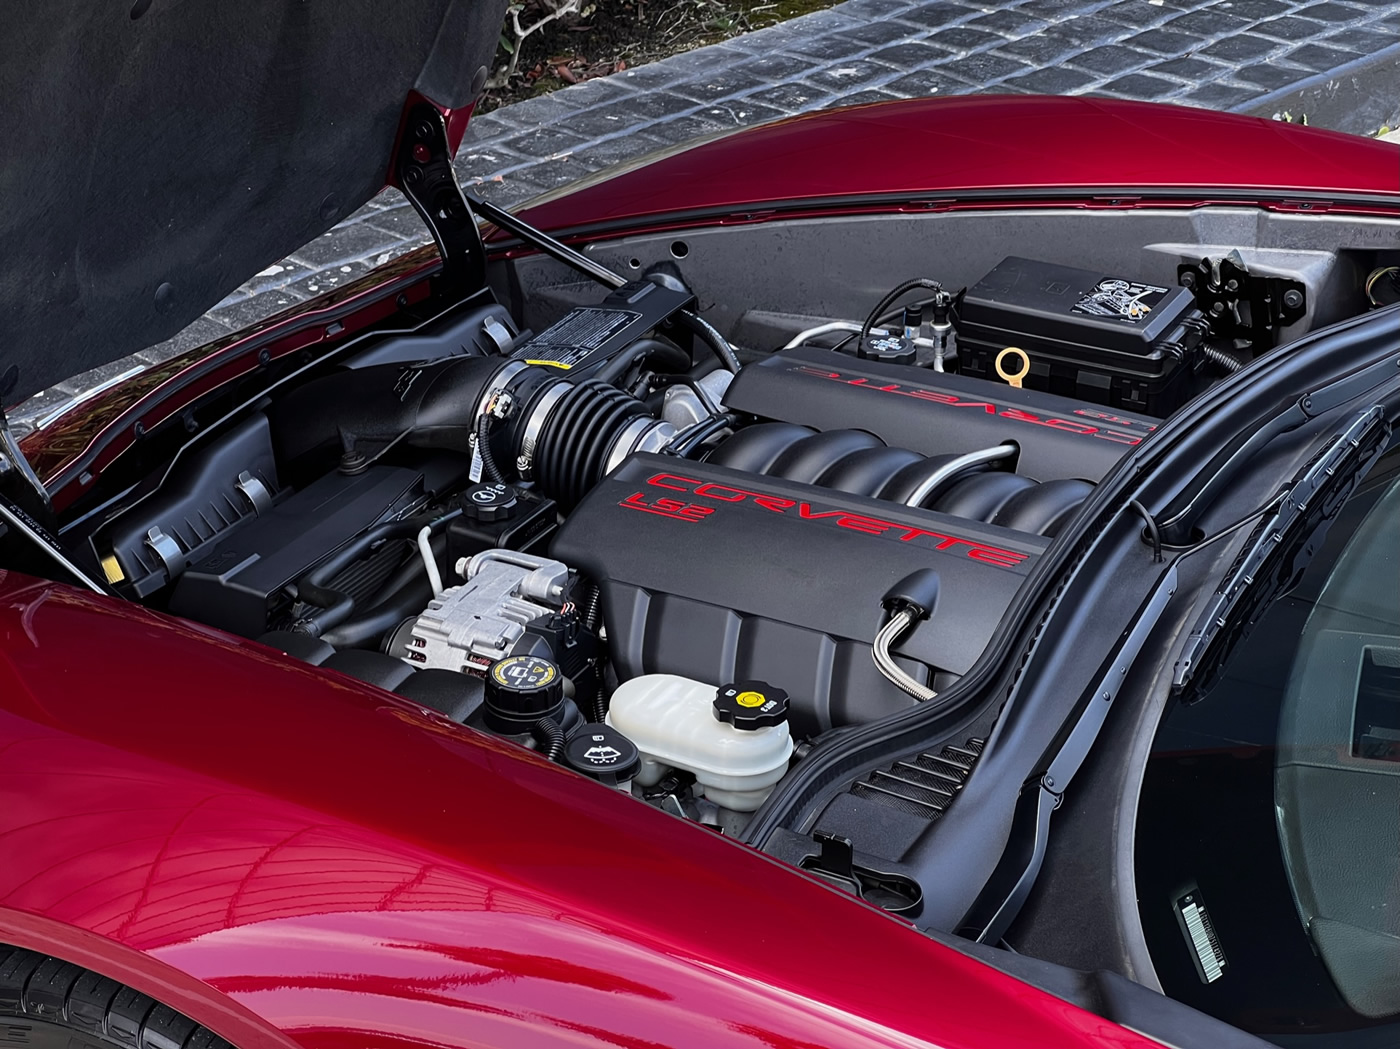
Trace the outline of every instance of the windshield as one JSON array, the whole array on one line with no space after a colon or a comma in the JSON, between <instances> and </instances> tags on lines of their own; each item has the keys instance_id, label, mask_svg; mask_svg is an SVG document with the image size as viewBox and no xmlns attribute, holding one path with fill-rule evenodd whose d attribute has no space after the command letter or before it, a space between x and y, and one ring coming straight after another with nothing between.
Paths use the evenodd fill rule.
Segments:
<instances>
[{"instance_id":1,"label":"windshield","mask_svg":"<svg viewBox=\"0 0 1400 1049\"><path fill-rule=\"evenodd\" d=\"M1279 1044L1336 1047L1400 1046L1400 452L1392 447L1344 506L1296 589L1267 609L1199 704L1173 706L1158 731L1147 770L1138 821L1136 855L1139 907L1153 960L1167 994Z\"/></svg>"}]
</instances>

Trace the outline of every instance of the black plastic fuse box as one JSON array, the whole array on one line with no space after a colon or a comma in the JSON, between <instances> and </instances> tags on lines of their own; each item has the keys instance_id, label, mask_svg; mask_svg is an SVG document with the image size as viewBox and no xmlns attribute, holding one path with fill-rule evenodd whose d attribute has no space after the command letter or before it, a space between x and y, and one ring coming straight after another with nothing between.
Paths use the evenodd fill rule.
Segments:
<instances>
[{"instance_id":1,"label":"black plastic fuse box","mask_svg":"<svg viewBox=\"0 0 1400 1049\"><path fill-rule=\"evenodd\" d=\"M974 377L997 379L996 358L1006 347L1020 347L1030 359L1024 387L1162 417L1177 409L1191 394L1191 363L1208 327L1188 288L1156 285L1121 276L1009 256L965 293L958 311L958 346L962 372Z\"/></svg>"}]
</instances>

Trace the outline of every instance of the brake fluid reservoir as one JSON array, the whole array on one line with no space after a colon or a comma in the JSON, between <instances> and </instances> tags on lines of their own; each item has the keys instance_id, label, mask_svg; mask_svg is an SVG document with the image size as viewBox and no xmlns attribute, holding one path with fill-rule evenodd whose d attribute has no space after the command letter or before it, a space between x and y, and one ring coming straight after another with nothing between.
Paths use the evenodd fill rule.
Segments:
<instances>
[{"instance_id":1,"label":"brake fluid reservoir","mask_svg":"<svg viewBox=\"0 0 1400 1049\"><path fill-rule=\"evenodd\" d=\"M641 751L642 763L635 780L644 787L656 784L670 767L692 772L707 798L723 808L744 812L757 809L787 769L793 746L787 721L788 699L786 692L760 681L745 681L718 687L675 675L649 674L623 682L612 695L606 722L629 738Z\"/></svg>"}]
</instances>

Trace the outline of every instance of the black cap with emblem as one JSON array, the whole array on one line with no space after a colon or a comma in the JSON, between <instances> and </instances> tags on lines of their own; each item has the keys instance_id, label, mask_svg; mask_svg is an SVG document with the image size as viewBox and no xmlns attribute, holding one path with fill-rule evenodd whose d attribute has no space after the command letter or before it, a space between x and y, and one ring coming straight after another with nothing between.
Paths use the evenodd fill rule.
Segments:
<instances>
[{"instance_id":1,"label":"black cap with emblem","mask_svg":"<svg viewBox=\"0 0 1400 1049\"><path fill-rule=\"evenodd\" d=\"M748 680L724 685L717 690L713 708L715 718L742 730L752 730L786 723L790 698L785 691L763 681Z\"/></svg>"},{"instance_id":2,"label":"black cap with emblem","mask_svg":"<svg viewBox=\"0 0 1400 1049\"><path fill-rule=\"evenodd\" d=\"M558 719L564 706L563 675L553 661L532 655L515 655L498 661L491 666L486 679L483 717L488 727L497 732L515 734L529 732L536 721L547 718Z\"/></svg>"},{"instance_id":3,"label":"black cap with emblem","mask_svg":"<svg viewBox=\"0 0 1400 1049\"><path fill-rule=\"evenodd\" d=\"M480 522L493 522L507 519L515 513L518 501L517 491L513 486L497 483L483 483L473 485L463 492L459 501L463 516Z\"/></svg>"}]
</instances>

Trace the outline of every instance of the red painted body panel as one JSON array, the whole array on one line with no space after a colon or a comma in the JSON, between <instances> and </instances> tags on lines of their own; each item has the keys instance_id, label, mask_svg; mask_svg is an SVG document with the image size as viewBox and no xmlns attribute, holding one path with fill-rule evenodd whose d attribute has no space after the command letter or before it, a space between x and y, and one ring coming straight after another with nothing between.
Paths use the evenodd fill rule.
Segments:
<instances>
[{"instance_id":1,"label":"red painted body panel","mask_svg":"<svg viewBox=\"0 0 1400 1049\"><path fill-rule=\"evenodd\" d=\"M523 217L545 229L641 220L682 211L744 211L772 204L864 196L931 200L985 190L1042 191L1048 197L1075 191L1181 193L1258 191L1262 200L1297 195L1400 195L1400 150L1388 143L1268 120L1158 104L1075 97L971 96L894 102L824 111L725 135L541 203L522 212Z\"/></svg>"},{"instance_id":2,"label":"red painted body panel","mask_svg":"<svg viewBox=\"0 0 1400 1049\"><path fill-rule=\"evenodd\" d=\"M1285 201L1289 194L1394 196L1388 214L1400 214L1400 151L1390 144L1272 121L1154 104L1082 98L1019 96L978 96L904 101L816 113L727 135L566 191L522 212L528 220L549 231L606 226L612 236L639 229L724 221L726 213L751 213L783 201L796 209L889 198L885 204L861 204L859 210L892 210L904 201L945 201L989 190L1006 191L979 206L1000 207L1091 202L1097 190L1107 195L1138 187L1158 195L1191 190L1184 203L1209 203L1211 191L1254 191L1259 200ZM159 389L141 375L68 412L55 426L26 436L22 445L61 508L71 504L130 443L137 423L148 429L177 413L210 387L207 380L188 384L203 351L194 351L159 369ZM229 358L217 377L222 380L253 370L263 347L276 357L312 344L323 346L351 334L366 319L378 319L390 290L420 297L433 264L425 251L400 258L346 288L298 306L214 345ZM345 302L350 291L363 304L334 338L313 320L317 312ZM444 110L450 141L460 140L470 110ZM271 329L288 332L270 347L245 336ZM1012 192L1041 191L1041 199L1012 200ZM406 274L420 283L405 291Z\"/></svg>"},{"instance_id":3,"label":"red painted body panel","mask_svg":"<svg viewBox=\"0 0 1400 1049\"><path fill-rule=\"evenodd\" d=\"M10 573L0 583L0 939L62 954L161 996L247 1049L286 1045L278 1030L308 1049L374 1049L381 1046L870 1047L1147 1046L1151 1042L989 969L788 868L577 776L511 744L473 733L378 690L201 627Z\"/></svg>"}]
</instances>

